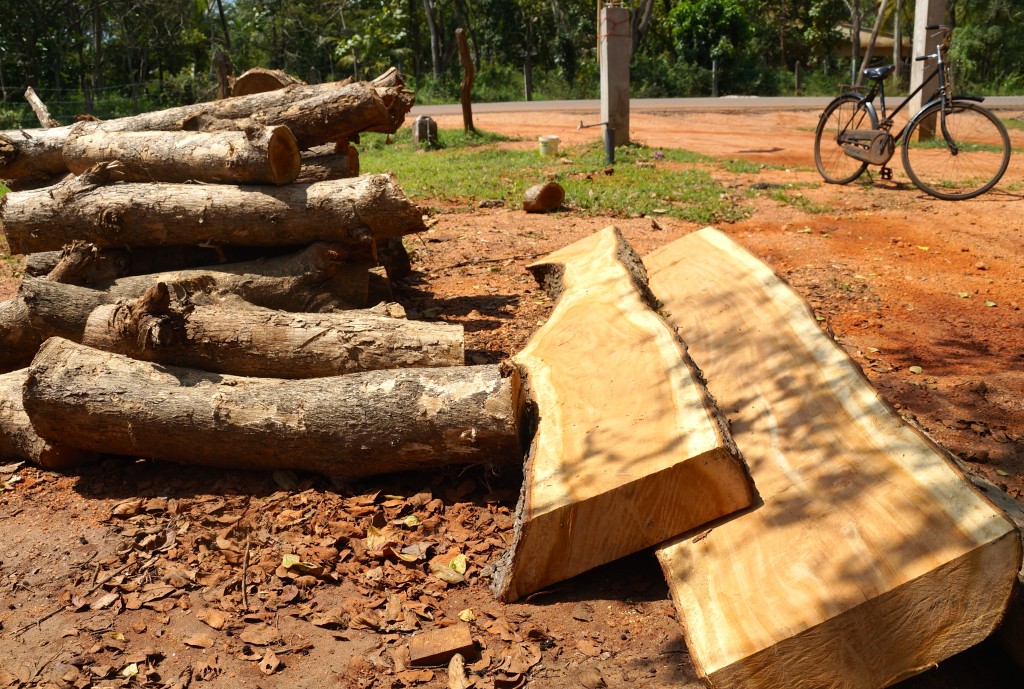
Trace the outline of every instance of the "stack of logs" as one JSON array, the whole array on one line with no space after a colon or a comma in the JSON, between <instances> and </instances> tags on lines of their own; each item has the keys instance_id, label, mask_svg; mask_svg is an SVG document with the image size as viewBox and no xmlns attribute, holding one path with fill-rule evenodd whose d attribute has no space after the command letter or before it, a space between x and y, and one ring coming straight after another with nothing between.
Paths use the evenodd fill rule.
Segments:
<instances>
[{"instance_id":1,"label":"stack of logs","mask_svg":"<svg viewBox=\"0 0 1024 689\"><path fill-rule=\"evenodd\" d=\"M317 471L343 480L432 464L521 458L513 408L515 376L500 366L465 366L462 326L406 320L400 306L388 302L391 280L410 270L401 236L425 229L422 215L389 175L358 175L358 158L349 142L365 131L396 132L414 100L394 69L371 82L301 85L116 120L0 134L0 174L15 190L0 200L0 224L13 254L28 254L26 273L16 297L0 304L0 457L28 459L52 468L67 467L103 453L246 468L287 468Z\"/></svg>"}]
</instances>

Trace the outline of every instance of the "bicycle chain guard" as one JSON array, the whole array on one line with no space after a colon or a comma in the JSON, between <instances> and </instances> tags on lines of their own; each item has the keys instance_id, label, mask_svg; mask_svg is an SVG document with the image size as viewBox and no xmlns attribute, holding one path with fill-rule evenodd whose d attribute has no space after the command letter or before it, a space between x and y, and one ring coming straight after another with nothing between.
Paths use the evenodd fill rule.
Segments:
<instances>
[{"instance_id":1,"label":"bicycle chain guard","mask_svg":"<svg viewBox=\"0 0 1024 689\"><path fill-rule=\"evenodd\" d=\"M895 141L889 132L882 130L851 130L843 133L840 137L840 143L846 155L860 161L875 165L884 165L893 157L895 150Z\"/></svg>"}]
</instances>

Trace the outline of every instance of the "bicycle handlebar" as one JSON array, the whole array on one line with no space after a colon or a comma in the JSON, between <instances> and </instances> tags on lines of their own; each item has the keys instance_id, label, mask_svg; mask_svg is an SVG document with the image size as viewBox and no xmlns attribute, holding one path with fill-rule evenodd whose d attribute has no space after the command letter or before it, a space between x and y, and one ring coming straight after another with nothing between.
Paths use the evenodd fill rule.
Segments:
<instances>
[{"instance_id":1,"label":"bicycle handlebar","mask_svg":"<svg viewBox=\"0 0 1024 689\"><path fill-rule=\"evenodd\" d=\"M952 32L952 27L948 25L942 24L935 24L931 25L928 25L924 28L927 30L942 30L948 32Z\"/></svg>"}]
</instances>

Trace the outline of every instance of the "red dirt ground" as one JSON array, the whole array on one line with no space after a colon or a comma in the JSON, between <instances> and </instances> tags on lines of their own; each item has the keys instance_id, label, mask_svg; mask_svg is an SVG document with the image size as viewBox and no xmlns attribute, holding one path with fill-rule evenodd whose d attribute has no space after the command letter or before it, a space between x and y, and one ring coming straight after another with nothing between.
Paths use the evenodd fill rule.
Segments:
<instances>
[{"instance_id":1,"label":"red dirt ground","mask_svg":"<svg viewBox=\"0 0 1024 689\"><path fill-rule=\"evenodd\" d=\"M482 572L507 539L521 475L484 468L396 477L337 487L313 476L251 474L112 459L74 474L60 475L26 466L0 468L0 686L119 686L446 687L445 670L408 670L403 652L410 632L468 619L483 656L474 667L480 687L630 686L699 687L660 570L648 552L593 571L528 602L505 606L492 601ZM816 112L635 114L631 133L637 142L771 164L758 172L732 175L713 165L707 168L750 212L747 219L720 228L768 263L803 295L889 401L962 459L967 470L984 476L1020 499L1024 496L1024 268L1021 263L1023 166L1018 156L998 189L976 200L954 203L932 199L901 180L838 187L821 184L810 157ZM396 294L413 316L433 314L466 325L469 363L496 362L519 350L551 306L522 266L530 259L613 223L642 255L699 227L669 218L607 218L564 213L531 217L516 209L489 209L467 214L440 214L429 232L412 240L415 274ZM992 649L982 647L900 685L905 689L1019 687L1019 680ZM529 137L557 133L565 145L598 139L599 129L576 131L579 114L476 115L481 129ZM402 566L381 543L366 541L370 528L387 526L387 540L402 545L431 543L426 560ZM446 583L430 573L429 560L447 566L460 553L467 556L466 583ZM0 299L14 293L16 264L0 261ZM801 184L784 203L753 186ZM312 569L280 569L282 555L295 553ZM1024 131L1013 130L1015 148L1024 147ZM460 126L458 118L440 118L441 127Z\"/></svg>"}]
</instances>

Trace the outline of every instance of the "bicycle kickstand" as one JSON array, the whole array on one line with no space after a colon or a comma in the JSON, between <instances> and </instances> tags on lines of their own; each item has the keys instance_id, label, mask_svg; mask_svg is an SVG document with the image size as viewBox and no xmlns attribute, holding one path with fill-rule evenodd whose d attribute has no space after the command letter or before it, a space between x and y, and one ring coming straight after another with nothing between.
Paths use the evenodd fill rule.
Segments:
<instances>
[{"instance_id":1,"label":"bicycle kickstand","mask_svg":"<svg viewBox=\"0 0 1024 689\"><path fill-rule=\"evenodd\" d=\"M882 180L892 181L893 177L893 172L892 168L886 166L882 166L880 172L880 176Z\"/></svg>"}]
</instances>

